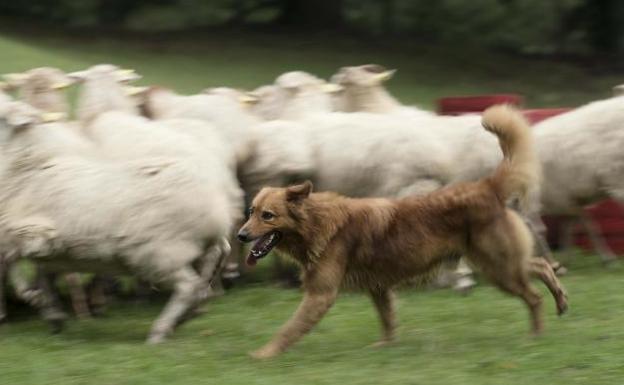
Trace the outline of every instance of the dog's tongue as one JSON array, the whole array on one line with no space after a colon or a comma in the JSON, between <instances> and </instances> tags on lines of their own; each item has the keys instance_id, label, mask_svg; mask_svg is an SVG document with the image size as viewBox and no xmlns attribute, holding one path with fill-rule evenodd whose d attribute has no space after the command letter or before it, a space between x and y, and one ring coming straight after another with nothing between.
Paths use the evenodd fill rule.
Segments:
<instances>
[{"instance_id":1,"label":"dog's tongue","mask_svg":"<svg viewBox=\"0 0 624 385\"><path fill-rule=\"evenodd\" d=\"M250 252L246 258L246 264L249 266L255 266L257 263L257 258Z\"/></svg>"}]
</instances>

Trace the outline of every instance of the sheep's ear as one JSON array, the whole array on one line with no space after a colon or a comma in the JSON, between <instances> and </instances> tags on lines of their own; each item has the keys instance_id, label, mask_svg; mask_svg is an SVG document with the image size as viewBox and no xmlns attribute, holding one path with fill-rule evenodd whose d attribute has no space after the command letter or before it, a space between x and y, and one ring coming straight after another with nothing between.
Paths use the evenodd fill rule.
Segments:
<instances>
[{"instance_id":1,"label":"sheep's ear","mask_svg":"<svg viewBox=\"0 0 624 385\"><path fill-rule=\"evenodd\" d=\"M624 84L620 85L618 85L613 87L612 91L614 96L620 96L624 95Z\"/></svg>"},{"instance_id":2,"label":"sheep's ear","mask_svg":"<svg viewBox=\"0 0 624 385\"><path fill-rule=\"evenodd\" d=\"M15 128L20 128L29 126L40 122L41 118L40 114L32 107L21 102L12 102L9 106L5 116L6 121L9 126Z\"/></svg>"},{"instance_id":3,"label":"sheep's ear","mask_svg":"<svg viewBox=\"0 0 624 385\"><path fill-rule=\"evenodd\" d=\"M83 70L85 71L78 71L70 73L67 74L67 77L71 80L78 83L86 81L88 78L89 74L88 70Z\"/></svg>"},{"instance_id":4,"label":"sheep's ear","mask_svg":"<svg viewBox=\"0 0 624 385\"><path fill-rule=\"evenodd\" d=\"M386 70L386 71L375 74L373 78L375 82L380 83L382 83L391 79L394 75L396 71L395 69L391 70Z\"/></svg>"},{"instance_id":5,"label":"sheep's ear","mask_svg":"<svg viewBox=\"0 0 624 385\"><path fill-rule=\"evenodd\" d=\"M43 122L47 123L60 121L67 120L67 114L63 112L45 112L41 114L41 118Z\"/></svg>"},{"instance_id":6,"label":"sheep's ear","mask_svg":"<svg viewBox=\"0 0 624 385\"><path fill-rule=\"evenodd\" d=\"M7 74L4 74L3 77L4 79L10 87L14 88L21 87L29 78L29 74L25 73L11 73Z\"/></svg>"},{"instance_id":7,"label":"sheep's ear","mask_svg":"<svg viewBox=\"0 0 624 385\"><path fill-rule=\"evenodd\" d=\"M71 86L76 83L76 80L68 76L63 80L58 82L51 85L52 90L62 90L67 88Z\"/></svg>"},{"instance_id":8,"label":"sheep's ear","mask_svg":"<svg viewBox=\"0 0 624 385\"><path fill-rule=\"evenodd\" d=\"M287 201L293 202L297 202L302 200L308 197L312 191L314 185L308 180L301 184L287 187L286 192L286 197Z\"/></svg>"},{"instance_id":9,"label":"sheep's ear","mask_svg":"<svg viewBox=\"0 0 624 385\"><path fill-rule=\"evenodd\" d=\"M141 95L148 91L150 87L142 86L127 86L123 88L127 96L134 96Z\"/></svg>"},{"instance_id":10,"label":"sheep's ear","mask_svg":"<svg viewBox=\"0 0 624 385\"><path fill-rule=\"evenodd\" d=\"M128 82L137 80L141 79L141 75L140 75L133 69L120 69L115 72L115 74L120 82Z\"/></svg>"},{"instance_id":11,"label":"sheep's ear","mask_svg":"<svg viewBox=\"0 0 624 385\"><path fill-rule=\"evenodd\" d=\"M322 90L327 93L336 93L340 92L344 90L344 88L342 85L334 83L326 83L322 85Z\"/></svg>"},{"instance_id":12,"label":"sheep's ear","mask_svg":"<svg viewBox=\"0 0 624 385\"><path fill-rule=\"evenodd\" d=\"M260 97L257 95L253 93L249 92L243 92L239 97L239 102L244 105L254 105L260 102Z\"/></svg>"}]
</instances>

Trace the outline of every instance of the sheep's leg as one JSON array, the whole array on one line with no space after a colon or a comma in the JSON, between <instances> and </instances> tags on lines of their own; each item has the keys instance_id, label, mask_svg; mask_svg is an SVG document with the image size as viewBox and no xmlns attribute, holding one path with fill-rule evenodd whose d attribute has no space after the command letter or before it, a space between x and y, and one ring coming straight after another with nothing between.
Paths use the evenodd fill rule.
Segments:
<instances>
[{"instance_id":1,"label":"sheep's leg","mask_svg":"<svg viewBox=\"0 0 624 385\"><path fill-rule=\"evenodd\" d=\"M535 244L535 255L544 258L558 275L564 275L568 270L558 261L554 257L545 236L546 232L546 226L539 216L526 216L522 213L519 213L533 237Z\"/></svg>"},{"instance_id":2,"label":"sheep's leg","mask_svg":"<svg viewBox=\"0 0 624 385\"><path fill-rule=\"evenodd\" d=\"M206 293L206 286L201 277L196 273L192 267L188 266L179 270L173 274L172 279L174 286L174 293L165 307L157 319L154 323L147 342L153 344L163 342L173 331L175 327L179 322L180 318L184 316L186 312L202 300L202 292Z\"/></svg>"},{"instance_id":3,"label":"sheep's leg","mask_svg":"<svg viewBox=\"0 0 624 385\"><path fill-rule=\"evenodd\" d=\"M456 291L466 294L477 284L473 277L473 271L470 267L466 262L464 258L460 258L456 268L454 272L455 278L455 282L453 288Z\"/></svg>"},{"instance_id":4,"label":"sheep's leg","mask_svg":"<svg viewBox=\"0 0 624 385\"><path fill-rule=\"evenodd\" d=\"M89 286L88 295L88 301L90 305L91 314L95 316L101 315L104 313L107 303L106 289L107 277L104 277L98 274L96 274L93 278Z\"/></svg>"},{"instance_id":5,"label":"sheep's leg","mask_svg":"<svg viewBox=\"0 0 624 385\"><path fill-rule=\"evenodd\" d=\"M222 272L221 277L225 282L227 287L231 282L240 277L240 264L242 249L241 245L236 239L234 234L231 239L235 241L229 243L231 246L231 250L227 257L225 261L225 265Z\"/></svg>"},{"instance_id":6,"label":"sheep's leg","mask_svg":"<svg viewBox=\"0 0 624 385\"><path fill-rule=\"evenodd\" d=\"M600 230L591 217L583 210L581 210L580 215L581 222L585 229L595 250L598 252L602 261L605 265L609 264L617 260L617 257L606 243L603 238L601 234Z\"/></svg>"},{"instance_id":7,"label":"sheep's leg","mask_svg":"<svg viewBox=\"0 0 624 385\"><path fill-rule=\"evenodd\" d=\"M396 196L397 198L401 198L409 196L413 196L424 195L441 188L444 185L438 181L434 179L423 179L416 182L409 186L402 188Z\"/></svg>"},{"instance_id":8,"label":"sheep's leg","mask_svg":"<svg viewBox=\"0 0 624 385\"><path fill-rule=\"evenodd\" d=\"M7 320L6 301L6 295L5 291L7 284L6 280L7 276L7 269L8 267L6 261L0 257L0 324Z\"/></svg>"},{"instance_id":9,"label":"sheep's leg","mask_svg":"<svg viewBox=\"0 0 624 385\"><path fill-rule=\"evenodd\" d=\"M222 295L219 291L220 287L215 287L215 284L220 283L219 274L230 252L230 243L226 240L222 240L218 245L212 248L206 253L202 259L204 263L201 268L200 277L205 286L203 290L200 294L200 300L194 305L189 308L176 322L176 327L202 314L198 308L202 301L207 298L211 298Z\"/></svg>"},{"instance_id":10,"label":"sheep's leg","mask_svg":"<svg viewBox=\"0 0 624 385\"><path fill-rule=\"evenodd\" d=\"M62 331L67 315L61 310L60 301L53 288L53 284L55 275L44 271L41 267L37 267L37 285L40 290L43 297L43 300L41 304L40 311L43 319L49 323L52 333L58 333Z\"/></svg>"},{"instance_id":11,"label":"sheep's leg","mask_svg":"<svg viewBox=\"0 0 624 385\"><path fill-rule=\"evenodd\" d=\"M573 248L574 244L574 235L577 222L573 218L567 217L562 220L563 226L561 237L561 249L565 252L567 252Z\"/></svg>"},{"instance_id":12,"label":"sheep's leg","mask_svg":"<svg viewBox=\"0 0 624 385\"><path fill-rule=\"evenodd\" d=\"M75 313L77 317L83 319L90 318L91 314L90 315L89 307L87 301L87 296L82 283L81 278L79 273L69 273L64 276L67 283L71 299L72 306Z\"/></svg>"}]
</instances>

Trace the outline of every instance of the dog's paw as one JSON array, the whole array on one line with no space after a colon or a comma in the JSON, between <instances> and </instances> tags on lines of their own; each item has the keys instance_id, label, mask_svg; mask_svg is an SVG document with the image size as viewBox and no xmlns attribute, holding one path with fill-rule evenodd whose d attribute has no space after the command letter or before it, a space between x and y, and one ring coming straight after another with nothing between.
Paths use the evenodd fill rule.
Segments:
<instances>
[{"instance_id":1,"label":"dog's paw","mask_svg":"<svg viewBox=\"0 0 624 385\"><path fill-rule=\"evenodd\" d=\"M564 292L558 296L556 303L557 309L557 315L560 316L567 312L569 306L568 305L568 298L567 294Z\"/></svg>"},{"instance_id":2,"label":"dog's paw","mask_svg":"<svg viewBox=\"0 0 624 385\"><path fill-rule=\"evenodd\" d=\"M383 339L369 345L369 348L382 348L392 344L394 342L393 340Z\"/></svg>"},{"instance_id":3,"label":"dog's paw","mask_svg":"<svg viewBox=\"0 0 624 385\"><path fill-rule=\"evenodd\" d=\"M250 357L257 360L263 360L272 358L280 354L281 350L271 345L267 345L253 352L249 353Z\"/></svg>"}]
</instances>

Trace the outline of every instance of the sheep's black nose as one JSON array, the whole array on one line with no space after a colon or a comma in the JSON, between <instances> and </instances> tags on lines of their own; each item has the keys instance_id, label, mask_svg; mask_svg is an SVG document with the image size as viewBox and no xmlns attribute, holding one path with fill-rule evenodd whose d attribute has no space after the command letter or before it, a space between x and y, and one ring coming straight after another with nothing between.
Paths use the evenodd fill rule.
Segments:
<instances>
[{"instance_id":1,"label":"sheep's black nose","mask_svg":"<svg viewBox=\"0 0 624 385\"><path fill-rule=\"evenodd\" d=\"M248 242L251 240L247 231L243 230L240 230L237 235L238 240L242 242Z\"/></svg>"}]
</instances>

